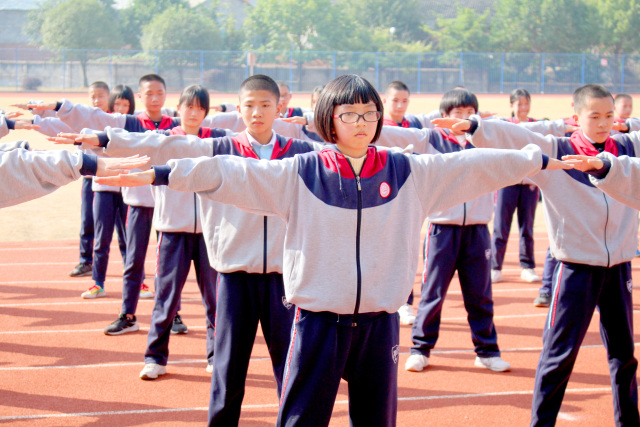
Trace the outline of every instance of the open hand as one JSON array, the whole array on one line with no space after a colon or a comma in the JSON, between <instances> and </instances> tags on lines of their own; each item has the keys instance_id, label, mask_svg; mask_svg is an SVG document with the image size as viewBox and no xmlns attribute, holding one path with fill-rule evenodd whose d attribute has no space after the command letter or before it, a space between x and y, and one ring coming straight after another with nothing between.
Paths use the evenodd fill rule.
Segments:
<instances>
[{"instance_id":1,"label":"open hand","mask_svg":"<svg viewBox=\"0 0 640 427\"><path fill-rule=\"evenodd\" d=\"M629 131L629 127L625 124L627 123L616 123L618 122L614 123L612 129L616 131L625 133Z\"/></svg>"},{"instance_id":2,"label":"open hand","mask_svg":"<svg viewBox=\"0 0 640 427\"><path fill-rule=\"evenodd\" d=\"M155 179L155 173L153 169L148 170L143 172L127 173L110 176L103 175L104 177L95 179L98 184L114 186L129 187L134 187L148 185L152 183ZM106 161L109 158L98 158Z\"/></svg>"},{"instance_id":3,"label":"open hand","mask_svg":"<svg viewBox=\"0 0 640 427\"><path fill-rule=\"evenodd\" d=\"M562 161L554 158L549 158L549 161L546 168L548 170L554 170L563 169L565 170L574 168L574 164L571 162Z\"/></svg>"},{"instance_id":4,"label":"open hand","mask_svg":"<svg viewBox=\"0 0 640 427\"><path fill-rule=\"evenodd\" d=\"M293 116L294 117L282 118L281 119L281 120L288 123L292 123L302 125L308 125L307 120L305 117Z\"/></svg>"},{"instance_id":5,"label":"open hand","mask_svg":"<svg viewBox=\"0 0 640 427\"><path fill-rule=\"evenodd\" d=\"M566 155L562 157L564 163L571 164L573 165L573 168L584 172L592 170L600 169L604 167L604 163L600 158L596 157L581 155Z\"/></svg>"},{"instance_id":6,"label":"open hand","mask_svg":"<svg viewBox=\"0 0 640 427\"><path fill-rule=\"evenodd\" d=\"M17 130L36 130L41 128L39 127L41 126L35 125L29 120L16 120L15 123L14 129Z\"/></svg>"},{"instance_id":7,"label":"open hand","mask_svg":"<svg viewBox=\"0 0 640 427\"><path fill-rule=\"evenodd\" d=\"M6 119L12 120L25 114L19 111L12 111L10 112L6 112L5 115Z\"/></svg>"},{"instance_id":8,"label":"open hand","mask_svg":"<svg viewBox=\"0 0 640 427\"><path fill-rule=\"evenodd\" d=\"M459 119L455 118L438 118L431 121L435 126L442 128L450 129L457 132L461 134L469 130L471 126L471 122L468 120Z\"/></svg>"},{"instance_id":9,"label":"open hand","mask_svg":"<svg viewBox=\"0 0 640 427\"><path fill-rule=\"evenodd\" d=\"M57 137L49 137L46 139L53 142L56 144L67 144L72 145L76 143L83 143L94 146L99 146L99 140L97 134L87 134L65 133L58 133Z\"/></svg>"}]
</instances>

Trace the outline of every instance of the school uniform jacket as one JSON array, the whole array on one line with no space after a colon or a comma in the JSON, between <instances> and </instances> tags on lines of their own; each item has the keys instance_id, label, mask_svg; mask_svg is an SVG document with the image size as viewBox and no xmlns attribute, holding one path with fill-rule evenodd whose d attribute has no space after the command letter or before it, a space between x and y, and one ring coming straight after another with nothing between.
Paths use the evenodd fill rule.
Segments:
<instances>
[{"instance_id":1,"label":"school uniform jacket","mask_svg":"<svg viewBox=\"0 0 640 427\"><path fill-rule=\"evenodd\" d=\"M604 152L597 156L609 162L608 169L608 173L603 177L590 176L590 181L597 187L613 198L626 205L635 209L640 210L640 192L637 190L640 183L640 159L634 157L624 156L616 157L610 153Z\"/></svg>"},{"instance_id":2,"label":"school uniform jacket","mask_svg":"<svg viewBox=\"0 0 640 427\"><path fill-rule=\"evenodd\" d=\"M439 128L429 129L421 129L403 128L391 126L384 126L377 144L382 146L395 147L406 147L413 144L413 153L424 154L453 153L474 148L472 144L465 140L461 143L447 130ZM493 194L488 193L461 204L442 211L430 213L428 220L432 223L463 226L468 225L487 224L493 216L494 207Z\"/></svg>"},{"instance_id":3,"label":"school uniform jacket","mask_svg":"<svg viewBox=\"0 0 640 427\"><path fill-rule=\"evenodd\" d=\"M208 199L200 199L202 228L207 246L211 266L218 272L228 273L238 271L253 273L283 273L283 255L285 224L280 217L252 214L230 205L224 205ZM222 155L228 155L258 159L245 133L219 138L198 138L192 135L166 137L150 134L128 134L120 130L106 129L110 140L106 148L107 154L115 156L134 152L151 157L151 164L165 164L168 160L176 158ZM276 145L272 153L272 159L283 159L320 148L318 144L287 138L277 135ZM161 186L157 188L180 193L170 188Z\"/></svg>"},{"instance_id":4,"label":"school uniform jacket","mask_svg":"<svg viewBox=\"0 0 640 427\"><path fill-rule=\"evenodd\" d=\"M420 232L424 220L430 213L443 210L536 173L542 168L543 160L540 150L533 146L517 152L478 149L455 153L432 155L407 155L370 146L360 177L356 178L348 161L334 146L326 146L322 151L302 154L279 161L261 161L233 156L175 160L156 168L156 183L168 182L170 188L182 191L196 191L202 198L225 203L262 215L278 215L286 222L287 228L284 243L284 281L287 301L307 310L351 314L357 312L394 312L404 303L413 285L420 248Z\"/></svg>"},{"instance_id":5,"label":"school uniform jacket","mask_svg":"<svg viewBox=\"0 0 640 427\"><path fill-rule=\"evenodd\" d=\"M16 205L48 194L60 187L77 179L83 174L95 175L97 167L97 157L90 155L86 155L79 151L29 151L26 141L0 145L0 204L0 208Z\"/></svg>"},{"instance_id":6,"label":"school uniform jacket","mask_svg":"<svg viewBox=\"0 0 640 427\"><path fill-rule=\"evenodd\" d=\"M637 247L638 212L614 200L592 184L588 175L576 170L549 170L531 177L532 181L539 186L543 194L543 203L550 243L551 255L561 261L607 267L630 261L635 255ZM478 125L471 137L472 143L479 147L512 148L520 148L528 144L537 144L548 157L560 159L564 155L576 153L569 138L563 137L543 136L526 130L519 125L494 120L484 121L478 116L472 116ZM636 156L640 149L640 133L635 132L613 136L619 155Z\"/></svg>"},{"instance_id":7,"label":"school uniform jacket","mask_svg":"<svg viewBox=\"0 0 640 427\"><path fill-rule=\"evenodd\" d=\"M234 111L207 116L200 126L204 127L228 129L237 133L244 131L246 127L238 110ZM285 122L277 118L273 124L272 128L277 134L305 141L314 141L319 142L317 135L313 133L313 129L309 129L305 126ZM310 122L307 118L309 123L313 122L313 118Z\"/></svg>"}]
</instances>

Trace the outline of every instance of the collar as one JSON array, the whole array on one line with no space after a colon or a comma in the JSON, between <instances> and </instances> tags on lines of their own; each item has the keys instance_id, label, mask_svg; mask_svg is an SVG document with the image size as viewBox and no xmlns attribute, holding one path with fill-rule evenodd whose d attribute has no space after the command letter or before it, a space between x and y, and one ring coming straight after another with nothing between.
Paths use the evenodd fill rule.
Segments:
<instances>
[{"instance_id":1,"label":"collar","mask_svg":"<svg viewBox=\"0 0 640 427\"><path fill-rule=\"evenodd\" d=\"M267 144L262 144L257 141L248 131L245 131L245 133L249 142L254 146L254 149L257 145L257 148L268 146L273 146L275 145L276 137L276 133L272 131L272 136L270 140Z\"/></svg>"},{"instance_id":2,"label":"collar","mask_svg":"<svg viewBox=\"0 0 640 427\"><path fill-rule=\"evenodd\" d=\"M594 147L595 142L594 142L584 134L582 130L578 130L571 135L570 141L576 154L580 154L590 156L596 156L600 152ZM608 136L604 143L605 147L604 151L608 152L618 157L618 147L614 139Z\"/></svg>"}]
</instances>

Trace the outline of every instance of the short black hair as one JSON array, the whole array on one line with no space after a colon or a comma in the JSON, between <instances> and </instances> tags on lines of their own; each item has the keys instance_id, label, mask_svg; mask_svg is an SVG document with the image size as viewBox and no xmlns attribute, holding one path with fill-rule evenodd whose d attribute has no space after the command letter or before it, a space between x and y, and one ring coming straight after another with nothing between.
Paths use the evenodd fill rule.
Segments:
<instances>
[{"instance_id":1,"label":"short black hair","mask_svg":"<svg viewBox=\"0 0 640 427\"><path fill-rule=\"evenodd\" d=\"M179 99L178 105L188 105L186 106L197 104L201 107L205 109L205 116L209 113L210 103L210 96L208 90L204 86L198 85L190 85L183 90Z\"/></svg>"},{"instance_id":2,"label":"short black hair","mask_svg":"<svg viewBox=\"0 0 640 427\"><path fill-rule=\"evenodd\" d=\"M286 82L282 81L278 81L277 84L279 88L281 87L285 87L290 90L290 88L288 84Z\"/></svg>"},{"instance_id":3,"label":"short black hair","mask_svg":"<svg viewBox=\"0 0 640 427\"><path fill-rule=\"evenodd\" d=\"M239 93L240 98L242 97L242 93L248 91L266 91L271 93L275 96L276 102L279 102L280 97L280 93L278 85L271 77L264 75L254 75L244 80L240 86Z\"/></svg>"},{"instance_id":4,"label":"short black hair","mask_svg":"<svg viewBox=\"0 0 640 427\"><path fill-rule=\"evenodd\" d=\"M575 90L573 94L574 112L579 113L586 105L588 98L611 98L612 101L614 101L611 93L604 86L596 84L588 84Z\"/></svg>"},{"instance_id":5,"label":"short black hair","mask_svg":"<svg viewBox=\"0 0 640 427\"><path fill-rule=\"evenodd\" d=\"M397 90L400 91L407 91L410 95L410 91L408 87L404 82L400 81L392 81L392 82L388 84L385 90L385 94L386 93L391 89Z\"/></svg>"},{"instance_id":6,"label":"short black hair","mask_svg":"<svg viewBox=\"0 0 640 427\"><path fill-rule=\"evenodd\" d=\"M129 86L120 84L114 87L110 94L108 104L108 110L112 112L114 111L114 107L116 99L125 99L129 101L129 109L127 114L133 114L135 111L135 98L133 90Z\"/></svg>"},{"instance_id":7,"label":"short black hair","mask_svg":"<svg viewBox=\"0 0 640 427\"><path fill-rule=\"evenodd\" d=\"M453 108L464 107L473 107L477 114L479 105L476 95L466 89L454 89L445 93L442 98L440 104L440 111L443 116L448 116Z\"/></svg>"},{"instance_id":8,"label":"short black hair","mask_svg":"<svg viewBox=\"0 0 640 427\"><path fill-rule=\"evenodd\" d=\"M530 101L531 100L531 96L529 92L526 89L522 88L516 88L511 92L510 97L510 104L512 104L519 100L519 99L524 97Z\"/></svg>"},{"instance_id":9,"label":"short black hair","mask_svg":"<svg viewBox=\"0 0 640 427\"><path fill-rule=\"evenodd\" d=\"M92 83L91 83L89 87L89 89L103 89L107 91L108 92L110 91L109 87L107 83L103 81L96 81Z\"/></svg>"},{"instance_id":10,"label":"short black hair","mask_svg":"<svg viewBox=\"0 0 640 427\"><path fill-rule=\"evenodd\" d=\"M617 105L618 100L621 99L627 99L633 101L632 96L626 93L620 93L615 96L614 101Z\"/></svg>"},{"instance_id":11,"label":"short black hair","mask_svg":"<svg viewBox=\"0 0 640 427\"><path fill-rule=\"evenodd\" d=\"M139 86L141 86L145 83L155 81L162 83L163 86L166 90L166 85L165 81L160 75L156 74L149 74L142 76L139 80Z\"/></svg>"},{"instance_id":12,"label":"short black hair","mask_svg":"<svg viewBox=\"0 0 640 427\"><path fill-rule=\"evenodd\" d=\"M327 84L321 93L316 105L314 118L315 125L317 132L323 140L332 143L336 143L335 137L333 116L335 107L340 105L361 103L366 104L372 101L376 106L376 110L384 114L383 103L378 93L372 84L365 79L357 75L352 74L340 76L336 78ZM379 120L377 126L376 132L372 140L373 143L378 140L383 124L383 120Z\"/></svg>"}]
</instances>

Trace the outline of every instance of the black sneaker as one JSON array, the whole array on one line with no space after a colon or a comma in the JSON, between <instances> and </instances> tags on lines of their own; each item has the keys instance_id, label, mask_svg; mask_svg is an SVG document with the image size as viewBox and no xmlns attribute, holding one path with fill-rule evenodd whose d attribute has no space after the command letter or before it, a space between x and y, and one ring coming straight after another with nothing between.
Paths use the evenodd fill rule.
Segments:
<instances>
[{"instance_id":1,"label":"black sneaker","mask_svg":"<svg viewBox=\"0 0 640 427\"><path fill-rule=\"evenodd\" d=\"M535 299L533 303L535 307L549 307L550 305L551 298L549 294L545 293L540 293L538 297Z\"/></svg>"},{"instance_id":2,"label":"black sneaker","mask_svg":"<svg viewBox=\"0 0 640 427\"><path fill-rule=\"evenodd\" d=\"M73 277L77 277L90 276L92 273L92 264L88 263L80 262L69 274L69 276Z\"/></svg>"},{"instance_id":3,"label":"black sneaker","mask_svg":"<svg viewBox=\"0 0 640 427\"><path fill-rule=\"evenodd\" d=\"M139 326L137 320L135 316L130 320L125 314L120 314L118 319L104 329L104 335L118 335L130 332L139 331Z\"/></svg>"},{"instance_id":4,"label":"black sneaker","mask_svg":"<svg viewBox=\"0 0 640 427\"><path fill-rule=\"evenodd\" d=\"M174 318L173 323L171 330L171 334L187 334L188 330L187 326L183 323L181 318L179 314L177 312Z\"/></svg>"}]
</instances>

